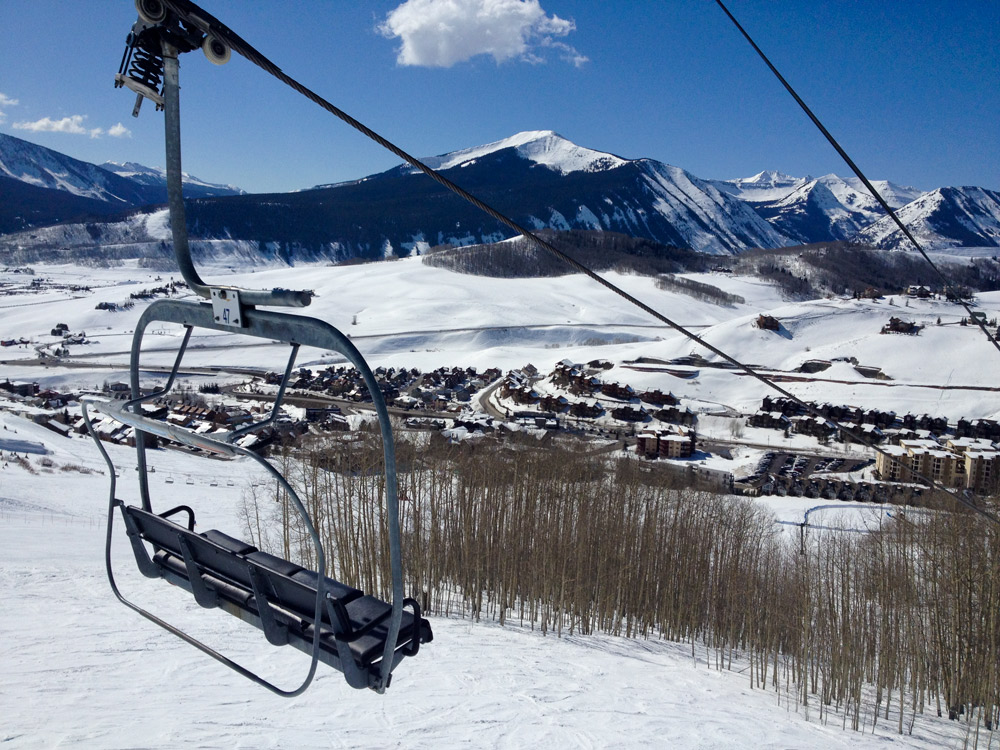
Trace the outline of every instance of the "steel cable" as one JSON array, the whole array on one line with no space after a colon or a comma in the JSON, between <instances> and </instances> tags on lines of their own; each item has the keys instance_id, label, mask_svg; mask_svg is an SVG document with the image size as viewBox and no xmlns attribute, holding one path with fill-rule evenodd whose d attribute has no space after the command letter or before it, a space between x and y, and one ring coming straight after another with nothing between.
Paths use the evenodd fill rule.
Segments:
<instances>
[{"instance_id":1,"label":"steel cable","mask_svg":"<svg viewBox=\"0 0 1000 750\"><path fill-rule=\"evenodd\" d=\"M481 200L310 89L282 71L279 67L222 23L188 0L161 0L165 5L184 18L193 9L209 24L212 34L230 46L233 50L333 115L496 220L522 236L530 242L547 251L651 316L793 402L810 414L825 420L842 431L847 431L840 423L822 415L816 407L804 401L755 370L638 299ZM969 509L1000 526L1000 519L962 495L911 469L912 475L941 490ZM858 436L856 441L895 462L895 458L872 442Z\"/></svg>"},{"instance_id":2,"label":"steel cable","mask_svg":"<svg viewBox=\"0 0 1000 750\"><path fill-rule=\"evenodd\" d=\"M800 107L820 131L904 235L909 240L947 288L949 280L928 255L893 209L827 129L777 69L744 28L723 3L722 0L716 2ZM1000 352L1000 344L989 332L984 321L974 315L969 305L961 298L957 297L959 303L969 314L970 319L976 323L996 349Z\"/></svg>"}]
</instances>

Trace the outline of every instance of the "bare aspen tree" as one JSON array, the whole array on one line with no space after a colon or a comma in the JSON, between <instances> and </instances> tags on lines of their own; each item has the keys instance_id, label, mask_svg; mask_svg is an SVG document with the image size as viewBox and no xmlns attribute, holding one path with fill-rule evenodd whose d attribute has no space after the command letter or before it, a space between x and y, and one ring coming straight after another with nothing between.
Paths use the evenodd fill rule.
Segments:
<instances>
[{"instance_id":1,"label":"bare aspen tree","mask_svg":"<svg viewBox=\"0 0 1000 750\"><path fill-rule=\"evenodd\" d=\"M753 501L693 489L679 473L655 464L588 454L586 444L515 436L453 444L431 437L417 444L399 441L399 490L406 579L427 613L517 623L558 635L602 632L626 637L663 638L706 648L713 665L724 670L745 662L751 687L768 689L827 722L835 711L854 731L888 721L901 733L929 706L969 723L970 745L992 742L1000 708L1000 535L995 527L930 496L925 508L894 513L895 519L862 534L810 529L801 542L781 534L769 513ZM386 597L389 578L381 447L376 435L362 433L302 451L292 475L329 551L331 573L344 582ZM279 513L261 511L260 494L250 493L242 511L244 525L255 542L306 555L307 540L277 495ZM278 535L269 525L276 518L282 527Z\"/></svg>"}]
</instances>

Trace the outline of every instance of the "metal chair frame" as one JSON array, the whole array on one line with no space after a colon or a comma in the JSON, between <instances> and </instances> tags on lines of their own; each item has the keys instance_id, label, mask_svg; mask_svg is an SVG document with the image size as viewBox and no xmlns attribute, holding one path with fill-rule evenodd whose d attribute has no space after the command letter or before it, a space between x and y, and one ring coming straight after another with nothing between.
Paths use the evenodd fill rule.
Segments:
<instances>
[{"instance_id":1,"label":"metal chair frame","mask_svg":"<svg viewBox=\"0 0 1000 750\"><path fill-rule=\"evenodd\" d=\"M327 559L323 545L300 498L281 474L266 460L235 443L239 437L275 421L301 345L340 353L359 371L370 394L379 422L383 446L387 526L392 584L392 597L387 636L377 679L360 674L352 659L341 659L346 679L353 687L369 687L381 693L388 687L393 667L407 654L395 651L406 600L403 592L399 508L394 444L389 416L381 390L368 364L349 338L333 326L315 318L257 309L257 306L304 307L310 304L313 292L282 289L250 290L205 283L194 266L188 241L182 188L178 54L219 43L210 32L219 22L190 3L174 2L166 6L158 0L136 0L139 18L132 28L116 85L125 85L137 92L136 117L143 97L150 98L148 88L132 86L124 72L140 35L147 50L150 37L158 39L162 53L163 91L154 100L164 111L168 201L174 250L182 276L191 289L212 303L171 300L157 300L141 315L133 336L130 363L131 399L125 403L92 397L84 398L82 408L85 423L109 468L110 490L105 556L108 577L115 596L128 607L259 685L288 698L302 693L312 681L320 658L320 617L328 603L323 582ZM219 454L250 459L261 465L287 494L312 539L318 568L315 616L311 642L293 644L311 655L310 667L303 682L295 689L284 690L204 643L122 596L115 579L111 556L115 508L119 506L127 524L129 520L123 503L117 499L115 465L94 430L90 411L102 413L134 428L140 496L143 511L152 512L147 463L145 434L151 434ZM170 392L194 328L230 332L289 343L292 349L271 414L263 420L220 436L208 437L141 415L141 404ZM140 356L145 329L153 322L177 323L187 329L164 388L143 396L140 385ZM138 565L146 575L161 576L183 585L183 581L160 569L146 556L148 567L142 561L143 544L129 528ZM189 588L203 606L215 606L203 590L197 570L189 571ZM271 641L273 630L264 611L257 617L246 611L236 614L265 631ZM420 617L415 618L413 639L420 641Z\"/></svg>"},{"instance_id":2,"label":"metal chair frame","mask_svg":"<svg viewBox=\"0 0 1000 750\"><path fill-rule=\"evenodd\" d=\"M83 398L83 415L87 426L110 470L111 483L106 548L106 565L110 583L115 594L124 604L257 683L281 695L294 696L304 691L313 677L318 659L319 631L316 627L311 648L312 661L306 680L296 690L283 690L123 597L115 581L111 557L111 546L115 507L122 503L116 497L116 480L114 464L95 432L90 412L99 412L135 428L138 477L143 511L152 511L149 483L145 433L151 434L212 453L232 457L243 456L261 465L288 495L312 540L320 573L325 570L326 556L322 543L301 500L285 479L267 460L234 443L238 438L273 421L280 408L299 346L308 346L339 352L358 370L371 395L381 430L386 481L385 492L392 581L392 610L377 692L385 691L395 661L393 657L404 605L397 481L394 444L388 410L374 374L350 339L334 327L315 318L247 308L242 312L244 327L239 333L264 339L290 342L292 349L270 416L249 426L233 430L221 436L199 435L183 428L143 416L140 412L141 404L168 393L178 372L193 328L231 332L230 327L218 321L211 304L159 299L141 315L133 337L130 372L132 399L124 403L93 397ZM140 353L145 330L154 322L176 323L185 327L186 331L166 384L162 389L142 396L140 386ZM316 603L316 622L320 619L325 600L320 574Z\"/></svg>"}]
</instances>

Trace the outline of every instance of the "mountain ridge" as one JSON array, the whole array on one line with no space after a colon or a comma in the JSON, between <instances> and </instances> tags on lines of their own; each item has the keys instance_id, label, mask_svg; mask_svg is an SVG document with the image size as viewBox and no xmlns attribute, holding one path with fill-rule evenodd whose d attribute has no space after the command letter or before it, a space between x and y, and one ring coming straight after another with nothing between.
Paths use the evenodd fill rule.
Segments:
<instances>
[{"instance_id":1,"label":"mountain ridge","mask_svg":"<svg viewBox=\"0 0 1000 750\"><path fill-rule=\"evenodd\" d=\"M856 179L830 175L802 178L766 170L748 178L706 181L678 167L647 158L630 159L577 145L552 130L522 131L502 140L426 158L426 163L529 229L587 229L618 232L711 254L737 254L754 247L777 248L814 242L849 240L897 247L889 229L882 229L881 207ZM467 245L500 240L514 233L405 164L364 178L289 193L247 194L238 189L185 176L189 229L194 240L237 242L242 254L249 246L287 261L370 259L421 252L435 245ZM100 242L102 215L135 209L152 195L165 197L164 171L133 164L87 165L36 145L34 172L24 155L32 150L22 145L20 168L11 169L3 146L22 141L4 135L0 140L0 174L9 177L0 187L9 196L18 174L25 184L51 193L76 189L77 197L98 200L50 213L21 210L14 226L0 214L0 232L63 220L74 207L96 225L90 232ZM995 193L984 188L940 188L929 193L883 180L874 182L890 203L901 210L935 192L950 199L936 201L934 218L922 234L933 247L1000 244L1000 210L994 210ZM58 179L60 168L64 174L90 175L90 187Z\"/></svg>"},{"instance_id":2,"label":"mountain ridge","mask_svg":"<svg viewBox=\"0 0 1000 750\"><path fill-rule=\"evenodd\" d=\"M165 170L130 163L120 164L112 162L96 165L7 134L0 133L0 199L0 234L73 220L99 221L106 217L167 202ZM187 197L199 197L243 193L238 187L212 184L186 174L183 180Z\"/></svg>"},{"instance_id":3,"label":"mountain ridge","mask_svg":"<svg viewBox=\"0 0 1000 750\"><path fill-rule=\"evenodd\" d=\"M151 167L133 162L117 162L110 161L102 163L101 168L138 183L159 188L166 190L166 169L157 167ZM182 171L182 181L187 197L210 197L218 195L241 195L247 193L238 186L208 182Z\"/></svg>"},{"instance_id":4,"label":"mountain ridge","mask_svg":"<svg viewBox=\"0 0 1000 750\"><path fill-rule=\"evenodd\" d=\"M1000 192L974 186L943 187L929 192L899 209L897 215L919 242L932 242L943 234L951 238L948 247L976 246L1000 246ZM884 217L861 231L859 237L874 246L887 249L896 249L910 244L889 217Z\"/></svg>"}]
</instances>

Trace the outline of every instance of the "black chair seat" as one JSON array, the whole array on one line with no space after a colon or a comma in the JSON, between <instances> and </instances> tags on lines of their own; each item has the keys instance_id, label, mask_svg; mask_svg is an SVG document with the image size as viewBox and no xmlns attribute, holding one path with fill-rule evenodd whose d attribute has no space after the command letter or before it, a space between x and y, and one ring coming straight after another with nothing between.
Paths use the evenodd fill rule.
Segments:
<instances>
[{"instance_id":1,"label":"black chair seat","mask_svg":"<svg viewBox=\"0 0 1000 750\"><path fill-rule=\"evenodd\" d=\"M257 548L245 542L213 529L202 533L201 536L232 553L238 555L246 555L257 550Z\"/></svg>"},{"instance_id":2,"label":"black chair seat","mask_svg":"<svg viewBox=\"0 0 1000 750\"><path fill-rule=\"evenodd\" d=\"M284 576L289 577L298 572L304 569L300 566L278 557L262 551L255 551L245 555L245 558L270 571L276 572Z\"/></svg>"},{"instance_id":3,"label":"black chair seat","mask_svg":"<svg viewBox=\"0 0 1000 750\"><path fill-rule=\"evenodd\" d=\"M391 605L371 596L364 596L346 604L345 608L349 618L352 630L351 636L370 630L376 625L389 617L392 609Z\"/></svg>"},{"instance_id":4,"label":"black chair seat","mask_svg":"<svg viewBox=\"0 0 1000 750\"><path fill-rule=\"evenodd\" d=\"M272 611L275 618L306 642L313 640L318 573L258 549L252 545L214 529L199 534L161 516L133 507L120 506L140 537L157 547L151 562L171 575L176 583L186 583L204 592L198 603L213 602L211 598L205 599L206 588L241 609L264 619L262 608ZM340 664L340 648L345 642L357 665L363 669L377 669L373 665L384 655L392 605L324 575L324 592L332 602L322 605L320 647L328 654L327 663ZM405 652L433 639L429 622L404 608L395 650L402 648ZM256 601L250 570L255 569L263 601ZM197 570L189 570L185 558L185 547Z\"/></svg>"},{"instance_id":5,"label":"black chair seat","mask_svg":"<svg viewBox=\"0 0 1000 750\"><path fill-rule=\"evenodd\" d=\"M325 589L327 593L344 603L346 603L362 596L363 592L358 589L354 588L328 577L324 577ZM319 575L313 571L303 569L289 576L294 580L303 584L315 591Z\"/></svg>"}]
</instances>

